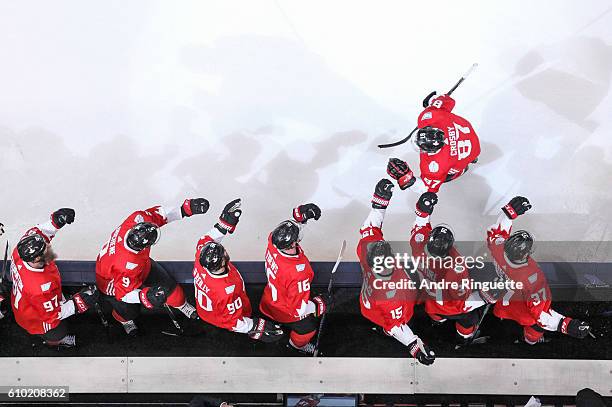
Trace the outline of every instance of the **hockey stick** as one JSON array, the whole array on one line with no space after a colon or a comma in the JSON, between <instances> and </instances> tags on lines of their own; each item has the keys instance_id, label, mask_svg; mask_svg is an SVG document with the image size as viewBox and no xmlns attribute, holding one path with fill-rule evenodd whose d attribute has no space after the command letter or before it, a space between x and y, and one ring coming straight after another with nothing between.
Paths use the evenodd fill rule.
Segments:
<instances>
[{"instance_id":1,"label":"hockey stick","mask_svg":"<svg viewBox=\"0 0 612 407\"><path fill-rule=\"evenodd\" d=\"M98 315L101 322L105 329L108 343L111 344L113 343L110 327L108 320L104 314L103 310L98 302L95 303L95 308L96 312Z\"/></svg>"},{"instance_id":2,"label":"hockey stick","mask_svg":"<svg viewBox=\"0 0 612 407\"><path fill-rule=\"evenodd\" d=\"M485 336L483 337L479 337L481 325L492 304L488 303L485 308L480 318L480 319L475 327L475 331L473 336L466 341L466 342L462 344L457 344L455 347L455 351L463 347L477 344L481 344L486 343L489 337Z\"/></svg>"},{"instance_id":3,"label":"hockey stick","mask_svg":"<svg viewBox=\"0 0 612 407\"><path fill-rule=\"evenodd\" d=\"M6 276L6 272L8 260L8 256L9 244L8 240L7 240L5 249L3 265L2 269L2 273L0 275L0 284L2 284L3 283Z\"/></svg>"},{"instance_id":4,"label":"hockey stick","mask_svg":"<svg viewBox=\"0 0 612 407\"><path fill-rule=\"evenodd\" d=\"M392 143L384 144L379 144L378 147L381 148L388 148L397 146L403 144L409 140L412 136L418 129L418 125L403 139ZM477 63L474 63L462 77L458 81L446 94L450 96L464 81L473 71L478 65ZM428 98L433 95L431 93Z\"/></svg>"},{"instance_id":5,"label":"hockey stick","mask_svg":"<svg viewBox=\"0 0 612 407\"><path fill-rule=\"evenodd\" d=\"M179 336L185 333L184 332L184 331L170 307L166 304L164 304L164 307L172 322L174 326L179 333L180 334L173 334L169 332L165 331L162 331L162 333L167 335L174 336Z\"/></svg>"},{"instance_id":6,"label":"hockey stick","mask_svg":"<svg viewBox=\"0 0 612 407\"><path fill-rule=\"evenodd\" d=\"M343 240L339 254L337 259L331 271L330 279L328 285L327 293L329 298L331 298L332 289L333 283L333 279L334 275L337 270L342 259L346 248L347 243L346 240ZM313 354L314 357L317 357L319 353L319 346L323 328L327 314L332 310L330 309L322 315L317 334L315 345L315 350Z\"/></svg>"}]
</instances>

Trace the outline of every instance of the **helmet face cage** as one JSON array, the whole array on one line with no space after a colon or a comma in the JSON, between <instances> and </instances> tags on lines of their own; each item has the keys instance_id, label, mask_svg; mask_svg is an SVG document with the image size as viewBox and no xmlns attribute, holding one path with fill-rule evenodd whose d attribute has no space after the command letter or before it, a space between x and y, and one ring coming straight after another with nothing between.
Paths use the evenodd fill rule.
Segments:
<instances>
[{"instance_id":1,"label":"helmet face cage","mask_svg":"<svg viewBox=\"0 0 612 407\"><path fill-rule=\"evenodd\" d=\"M394 271L394 267L388 268L384 265L386 258L393 256L391 245L386 241L382 240L380 241L372 242L367 245L367 262L370 269L376 276L383 277L387 277L391 275ZM375 265L378 268L382 268L382 271L378 272L374 270ZM382 258L383 260L379 262L376 261L377 258Z\"/></svg>"},{"instance_id":2,"label":"helmet face cage","mask_svg":"<svg viewBox=\"0 0 612 407\"><path fill-rule=\"evenodd\" d=\"M433 228L429 235L426 245L427 250L430 255L437 257L446 257L449 253L454 243L454 235L452 230L449 225L441 224Z\"/></svg>"},{"instance_id":3,"label":"helmet face cage","mask_svg":"<svg viewBox=\"0 0 612 407\"><path fill-rule=\"evenodd\" d=\"M200 253L199 261L200 265L206 269L213 274L223 274L224 271L223 264L224 259L226 265L229 261L229 257L226 252L224 248L220 243L214 242L208 242L202 249Z\"/></svg>"},{"instance_id":4,"label":"helmet face cage","mask_svg":"<svg viewBox=\"0 0 612 407\"><path fill-rule=\"evenodd\" d=\"M533 252L533 246L534 240L532 235L528 232L524 230L520 230L511 234L504 243L504 252L507 259L513 263L518 264L525 263Z\"/></svg>"},{"instance_id":5,"label":"helmet face cage","mask_svg":"<svg viewBox=\"0 0 612 407\"><path fill-rule=\"evenodd\" d=\"M280 250L284 250L290 247L295 243L301 242L302 235L300 227L293 221L288 220L281 223L276 227L272 233L272 243Z\"/></svg>"},{"instance_id":6,"label":"helmet face cage","mask_svg":"<svg viewBox=\"0 0 612 407\"><path fill-rule=\"evenodd\" d=\"M438 151L443 147L444 143L444 131L430 126L427 126L423 128L418 130L416 138L416 143L420 150L429 153L434 153Z\"/></svg>"},{"instance_id":7,"label":"helmet face cage","mask_svg":"<svg viewBox=\"0 0 612 407\"><path fill-rule=\"evenodd\" d=\"M31 234L21 239L17 245L18 253L22 260L28 262L32 262L38 258L38 257L42 256L47 246L46 242L42 236L38 234Z\"/></svg>"},{"instance_id":8,"label":"helmet face cage","mask_svg":"<svg viewBox=\"0 0 612 407\"><path fill-rule=\"evenodd\" d=\"M153 223L147 222L142 222L135 225L128 231L126 239L129 247L135 250L140 251L155 244L159 241L160 235L159 227Z\"/></svg>"}]
</instances>

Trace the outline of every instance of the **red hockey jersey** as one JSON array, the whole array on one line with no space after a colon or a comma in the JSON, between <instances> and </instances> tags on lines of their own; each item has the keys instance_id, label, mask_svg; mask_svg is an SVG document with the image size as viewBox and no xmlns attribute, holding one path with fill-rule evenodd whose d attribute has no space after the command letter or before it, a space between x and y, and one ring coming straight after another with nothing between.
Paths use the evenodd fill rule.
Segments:
<instances>
[{"instance_id":1,"label":"red hockey jersey","mask_svg":"<svg viewBox=\"0 0 612 407\"><path fill-rule=\"evenodd\" d=\"M122 299L125 295L136 289L140 288L150 272L151 262L149 257L151 248L149 247L137 252L128 247L126 240L126 233L135 225L142 222L149 222L161 227L169 222L164 208L160 206L155 206L148 209L134 212L118 227L114 230L108 242L104 244L96 260L96 280L98 288L102 293L113 296L118 300Z\"/></svg>"},{"instance_id":2,"label":"red hockey jersey","mask_svg":"<svg viewBox=\"0 0 612 407\"><path fill-rule=\"evenodd\" d=\"M268 244L265 257L265 264L268 283L264 289L260 305L261 312L276 322L287 323L298 321L308 316L308 307L310 299L310 286L314 277L314 273L308 259L298 244L298 255L288 255L278 250L272 243L272 234L268 238Z\"/></svg>"},{"instance_id":3,"label":"red hockey jersey","mask_svg":"<svg viewBox=\"0 0 612 407\"><path fill-rule=\"evenodd\" d=\"M413 258L418 259L417 271L425 282L434 282L457 283L457 288L450 287L442 289L435 288L423 290L426 295L425 306L426 312L431 315L459 315L469 311L466 303L471 293L470 288L462 288L462 281L470 279L469 271L462 266L461 255L455 247L451 248L448 258L444 259L428 257L425 251L425 245L433 228L427 218L421 218L422 220L416 222L411 232L410 244Z\"/></svg>"},{"instance_id":4,"label":"red hockey jersey","mask_svg":"<svg viewBox=\"0 0 612 407\"><path fill-rule=\"evenodd\" d=\"M430 192L438 192L441 185L449 176L456 177L462 174L470 163L480 155L480 145L479 140L470 122L460 116L451 113L455 105L455 101L449 96L441 95L433 100L430 106L425 109L418 117L418 128L431 126L444 131L445 139L443 148L436 153L432 154L424 152L420 152L420 165L421 177Z\"/></svg>"},{"instance_id":5,"label":"red hockey jersey","mask_svg":"<svg viewBox=\"0 0 612 407\"><path fill-rule=\"evenodd\" d=\"M383 281L387 283L392 282L396 283L411 280L408 274L404 269L396 268L391 276L387 278L377 277L368 265L367 258L367 248L370 243L384 240L382 230L379 226L369 224L363 226L360 230L361 237L356 250L362 270L362 285L360 297L360 309L363 316L375 324L382 327L388 333L394 328L408 323L412 318L417 295L417 289L404 288L392 290L386 289L378 285Z\"/></svg>"},{"instance_id":6,"label":"red hockey jersey","mask_svg":"<svg viewBox=\"0 0 612 407\"><path fill-rule=\"evenodd\" d=\"M205 244L215 240L208 234L198 240L195 257L195 265L193 270L196 304L198 314L202 320L218 327L233 331L245 333L252 327L252 323L249 319L252 311L250 301L247 295L242 277L235 266L229 261L229 272L223 276L217 276L208 272L199 262L200 253Z\"/></svg>"},{"instance_id":7,"label":"red hockey jersey","mask_svg":"<svg viewBox=\"0 0 612 407\"><path fill-rule=\"evenodd\" d=\"M487 231L487 244L493 258L497 273L506 276L506 279L522 283L523 288L519 290L507 290L502 298L495 303L494 313L498 318L511 319L523 326L530 326L536 324L545 326L542 316L542 312L549 313L552 301L551 293L545 275L534 260L530 257L527 263L519 266L509 263L504 256L504 242L509 237L511 229L511 222L502 214L500 220Z\"/></svg>"},{"instance_id":8,"label":"red hockey jersey","mask_svg":"<svg viewBox=\"0 0 612 407\"><path fill-rule=\"evenodd\" d=\"M43 334L59 325L61 314L61 306L63 299L61 279L59 271L54 261L45 265L43 269L33 268L20 258L16 247L12 253L11 273L13 284L11 299L12 307L16 323L31 334ZM45 224L39 225L28 230L24 236L35 234L41 235L49 245L57 230L50 221Z\"/></svg>"}]
</instances>

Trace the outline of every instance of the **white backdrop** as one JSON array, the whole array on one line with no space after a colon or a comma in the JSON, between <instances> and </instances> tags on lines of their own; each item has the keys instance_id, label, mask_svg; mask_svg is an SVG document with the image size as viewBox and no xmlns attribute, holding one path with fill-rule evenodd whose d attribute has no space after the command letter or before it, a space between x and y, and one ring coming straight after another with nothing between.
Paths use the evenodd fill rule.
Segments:
<instances>
[{"instance_id":1,"label":"white backdrop","mask_svg":"<svg viewBox=\"0 0 612 407\"><path fill-rule=\"evenodd\" d=\"M532 199L535 210L519 222L540 240L612 240L610 221L612 166L612 103L609 92L612 69L612 7L608 1L438 1L434 2L274 1L80 1L0 2L0 221L6 223L11 240L58 207L71 206L77 210L77 222L61 232L55 247L62 258L92 260L111 232L130 211L156 204L177 204L187 197L205 196L213 203L209 214L167 226L153 254L158 259L191 259L197 237L212 225L225 202L237 196L244 199L244 215L235 235L226 242L234 259L262 260L267 233L299 203L313 200L323 208L323 218L309 230L303 245L313 259L331 260L342 238L348 239L353 249L375 182L384 175L387 158L399 155L417 168L417 154L407 145L390 150L377 150L376 144L401 138L414 126L422 98L431 90L446 91L474 61L481 66L456 93L457 111L472 122L484 145L480 163L463 178L443 187L433 220L453 225L458 239L480 239L505 200L519 193ZM401 240L409 234L416 194L396 190L384 227L388 239Z\"/></svg>"}]
</instances>

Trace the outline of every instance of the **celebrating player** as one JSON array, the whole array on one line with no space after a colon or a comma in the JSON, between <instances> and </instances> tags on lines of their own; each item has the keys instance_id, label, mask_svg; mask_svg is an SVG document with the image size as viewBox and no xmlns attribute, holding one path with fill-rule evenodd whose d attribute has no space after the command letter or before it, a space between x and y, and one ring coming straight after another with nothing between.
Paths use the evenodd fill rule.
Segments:
<instances>
[{"instance_id":1,"label":"celebrating player","mask_svg":"<svg viewBox=\"0 0 612 407\"><path fill-rule=\"evenodd\" d=\"M408 324L412 317L417 293L416 289L384 289L383 283L407 281L414 281L404 269L395 265L391 267L383 267L385 259L393 255L390 244L383 239L382 226L386 210L392 196L393 183L386 179L381 179L376 185L373 197L371 202L372 208L360 230L361 238L357 247L357 254L362 270L362 286L360 298L360 308L363 316L384 329L385 333L395 338L409 348L411 355L424 365L431 365L435 359L435 354L413 332Z\"/></svg>"},{"instance_id":2,"label":"celebrating player","mask_svg":"<svg viewBox=\"0 0 612 407\"><path fill-rule=\"evenodd\" d=\"M585 322L563 316L551 308L551 292L544 274L538 265L532 258L533 237L528 231L521 230L511 233L513 220L531 208L530 202L525 197L517 196L504 206L496 224L492 225L487 232L487 244L493 258L497 275L491 277L499 281L516 281L516 289L490 292L489 301L495 304L494 313L498 318L514 320L523 327L523 337L525 342L531 345L544 341L544 331L557 331L575 338L584 338L590 333L590 326ZM522 288L518 288L518 283L522 283Z\"/></svg>"},{"instance_id":3,"label":"celebrating player","mask_svg":"<svg viewBox=\"0 0 612 407\"><path fill-rule=\"evenodd\" d=\"M315 345L310 342L317 330L317 318L324 314L327 308L329 300L324 294L310 298L310 287L314 274L309 261L299 243L302 237L302 230L307 221L311 219L318 220L322 214L319 207L311 202L297 207L293 211L293 220L286 220L281 223L270 233L265 258L265 264L268 283L264 290L260 304L260 311L274 321L286 326L291 330L290 334L289 345L305 354L315 354Z\"/></svg>"},{"instance_id":4,"label":"celebrating player","mask_svg":"<svg viewBox=\"0 0 612 407\"><path fill-rule=\"evenodd\" d=\"M462 283L470 280L470 274L463 258L454 245L454 236L452 230L448 225L442 224L432 228L430 221L430 217L437 202L437 194L430 192L424 192L416 203L416 219L411 234L410 242L413 258L418 259L417 270L424 286L429 283L443 283L446 288L425 288L424 292L428 295L425 301L425 309L430 318L437 323L441 323L447 320L454 320L460 343L471 339L474 335L485 304L477 292L473 292Z\"/></svg>"},{"instance_id":5,"label":"celebrating player","mask_svg":"<svg viewBox=\"0 0 612 407\"><path fill-rule=\"evenodd\" d=\"M405 161L395 158L390 159L388 166L388 174L397 181L401 189L410 188L417 193L430 192L437 193L443 183L456 179L467 171L469 164L477 161L480 151L480 145L479 140L471 124L464 118L452 113L455 103L454 99L447 95L440 95L432 100L430 105L430 97L426 98L423 103L425 110L418 116L418 130L414 141L420 150L420 177L416 178Z\"/></svg>"},{"instance_id":6,"label":"celebrating player","mask_svg":"<svg viewBox=\"0 0 612 407\"><path fill-rule=\"evenodd\" d=\"M82 313L95 304L98 298L99 294L95 287L85 288L68 300L64 298L62 291L62 284L60 274L55 262L56 255L51 246L51 241L59 229L73 222L75 218L75 210L68 208L63 208L51 213L51 219L28 230L18 243L12 254L11 270L13 285L11 298L12 308L17 324L31 334L40 336L46 345L53 347L74 347L76 343L75 335L68 334L68 325L65 320L76 313Z\"/></svg>"},{"instance_id":7,"label":"celebrating player","mask_svg":"<svg viewBox=\"0 0 612 407\"><path fill-rule=\"evenodd\" d=\"M121 324L128 335L137 335L138 329L134 320L140 313L140 305L150 309L167 305L176 308L189 318L193 319L197 318L195 308L187 302L182 289L161 265L150 258L151 247L159 240L161 227L171 222L194 215L206 213L209 207L208 200L201 198L186 199L181 206L168 210L161 206L155 206L148 209L134 212L118 227L113 232L108 242L102 248L96 260L96 282L104 297L113 307L112 316Z\"/></svg>"},{"instance_id":8,"label":"celebrating player","mask_svg":"<svg viewBox=\"0 0 612 407\"><path fill-rule=\"evenodd\" d=\"M218 327L235 332L246 334L253 339L270 342L280 339L283 333L279 326L271 323L262 318L251 318L251 304L246 292L243 279L236 267L231 263L228 252L221 243L227 233L233 234L242 212L240 199L235 199L225 206L218 221L210 231L199 240L196 247L195 266L193 271L197 312L202 320Z\"/></svg>"}]
</instances>

